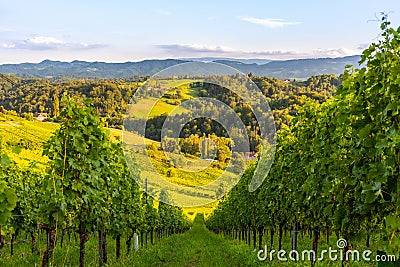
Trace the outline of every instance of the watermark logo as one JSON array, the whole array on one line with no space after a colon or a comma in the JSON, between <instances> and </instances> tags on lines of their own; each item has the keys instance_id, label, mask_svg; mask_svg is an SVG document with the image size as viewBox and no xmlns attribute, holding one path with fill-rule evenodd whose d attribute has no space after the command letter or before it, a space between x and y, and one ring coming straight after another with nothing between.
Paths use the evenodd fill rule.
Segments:
<instances>
[{"instance_id":1,"label":"watermark logo","mask_svg":"<svg viewBox=\"0 0 400 267\"><path fill-rule=\"evenodd\" d=\"M274 158L275 150L275 127L274 118L266 98L258 87L243 73L226 65L216 63L190 62L173 66L162 71L151 77L137 90L133 96L124 121L123 137L125 158L131 171L137 182L147 190L149 194L158 200L182 207L201 206L212 202L222 197L237 184L245 169L249 157L258 157L258 163L249 187L249 191L254 191L260 186L268 173ZM188 156L182 150L182 136L188 137L188 132L198 128L200 132L207 132L212 123L225 131L228 137L224 139L208 134L196 144L201 153L198 157ZM224 90L224 94L219 95L236 99L236 103L240 103L240 107L229 105L223 99L216 97L218 90ZM198 182L210 173L215 177L206 183ZM159 199L162 191L168 191L168 199ZM255 156L254 139L257 139L257 155ZM197 123L188 128L194 120ZM214 166L223 166L218 169Z\"/></svg>"},{"instance_id":2,"label":"watermark logo","mask_svg":"<svg viewBox=\"0 0 400 267\"><path fill-rule=\"evenodd\" d=\"M267 260L272 261L276 260L281 261L321 261L325 260L332 261L364 261L368 262L372 261L381 262L396 262L396 255L380 255L372 256L373 252L370 250L366 250L362 251L351 249L345 249L349 246L347 240L343 239L338 239L336 244L337 248L330 247L327 249L320 250L322 251L317 254L314 250L304 250L302 251L292 250L288 252L284 250L277 251L273 249L269 251L267 245L262 249L257 252L257 256L260 261L265 261Z\"/></svg>"},{"instance_id":3,"label":"watermark logo","mask_svg":"<svg viewBox=\"0 0 400 267\"><path fill-rule=\"evenodd\" d=\"M337 242L337 247L340 249L346 248L347 246L348 245L346 240L344 239L338 239Z\"/></svg>"}]
</instances>

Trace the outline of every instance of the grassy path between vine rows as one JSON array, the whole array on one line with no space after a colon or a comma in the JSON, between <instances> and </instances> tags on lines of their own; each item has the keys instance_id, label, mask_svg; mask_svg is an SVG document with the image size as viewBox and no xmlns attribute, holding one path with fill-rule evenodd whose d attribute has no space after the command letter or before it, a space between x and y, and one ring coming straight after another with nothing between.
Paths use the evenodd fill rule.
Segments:
<instances>
[{"instance_id":1,"label":"grassy path between vine rows","mask_svg":"<svg viewBox=\"0 0 400 267\"><path fill-rule=\"evenodd\" d=\"M197 215L190 230L181 234L176 234L158 241L153 245L142 247L136 252L132 252L127 256L123 246L120 259L115 259L115 243L110 237L108 241L108 264L104 267L125 267L129 266L154 267L164 266L189 267L222 267L227 266L232 267L251 266L276 267L274 266L285 267L309 267L311 262L307 261L293 262L294 261L279 262L275 257L273 262L265 261L258 261L257 254L252 248L241 241L235 240L218 235L211 232L205 226L203 215ZM16 248L15 256L9 256L9 247L7 246L0 257L0 267L11 267L40 266L41 254L32 254L28 252L30 248L29 245L19 244ZM79 250L75 244L67 244L62 248L59 246L55 254L53 266L78 266ZM85 266L90 267L94 267L98 266L97 246L97 239L91 238L87 245L87 257L85 262ZM316 263L315 267L341 267L341 261L324 261ZM350 263L352 267L378 266L374 262L368 263L364 261ZM284 244L287 251L290 251L290 236L287 236ZM302 246L298 249L309 249L309 247ZM384 266L396 266L394 265L381 265ZM42 248L43 249L44 244L42 239ZM74 237L70 242L73 243Z\"/></svg>"},{"instance_id":2,"label":"grassy path between vine rows","mask_svg":"<svg viewBox=\"0 0 400 267\"><path fill-rule=\"evenodd\" d=\"M131 258L132 262L127 263L130 266L221 266L219 267L228 266L232 267L237 266L259 266L261 265L252 249L244 244L226 239L209 231L205 226L203 215L197 215L192 228L185 233L174 235L158 243L154 246L137 253L135 257Z\"/></svg>"},{"instance_id":3,"label":"grassy path between vine rows","mask_svg":"<svg viewBox=\"0 0 400 267\"><path fill-rule=\"evenodd\" d=\"M176 234L162 240L154 245L138 251L133 257L130 257L120 262L118 266L146 266L157 267L161 266L192 267L212 267L216 266L221 267L259 266L268 267L290 267L294 266L299 267L307 267L311 266L310 261L301 261L297 262L289 261L281 261L275 260L271 262L258 260L256 252L249 246L244 243L237 240L233 240L210 232L205 225L203 215L197 215L190 230L182 234ZM341 261L331 261L328 260L315 263L315 267L338 267L342 266ZM364 261L352 262L350 266L354 267L377 266L374 262L368 263ZM393 265L381 265L384 266L395 266ZM286 243L290 245L290 240ZM301 249L310 249L305 247Z\"/></svg>"}]
</instances>

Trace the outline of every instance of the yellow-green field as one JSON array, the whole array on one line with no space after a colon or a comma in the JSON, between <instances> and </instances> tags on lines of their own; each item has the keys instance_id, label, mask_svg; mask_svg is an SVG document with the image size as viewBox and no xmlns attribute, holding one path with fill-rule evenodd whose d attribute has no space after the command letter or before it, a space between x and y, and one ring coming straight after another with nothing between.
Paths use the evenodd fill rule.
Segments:
<instances>
[{"instance_id":1,"label":"yellow-green field","mask_svg":"<svg viewBox=\"0 0 400 267\"><path fill-rule=\"evenodd\" d=\"M7 147L7 153L17 164L26 167L35 162L37 167L44 170L47 165L48 158L42 155L42 143L48 140L55 130L60 126L54 123L34 121L30 121L14 116L0 113L0 134L3 144L10 143ZM176 169L176 174L172 177L166 177L169 182L181 185L187 186L189 191L191 191L190 187L204 185L214 180L223 171L210 167L199 173L194 176L190 173ZM193 216L197 213L202 213L207 216L214 207L218 204L214 202L203 207L187 208L184 209L188 215ZM171 167L162 160L161 151L159 155L152 159L153 164L160 173L165 173L167 169ZM124 132L124 140L128 143L140 143L142 138L132 133ZM110 128L110 133L113 138L122 140L123 131L121 130ZM210 163L206 161L196 161L197 167L201 169ZM193 198L193 202L196 202L196 198L195 193L185 192L182 196ZM147 139L145 139L146 144L153 144L159 148L159 142ZM22 147L18 153L17 154L14 147ZM210 194L210 192L205 191L204 194ZM189 165L191 160L195 159L189 159ZM146 176L146 173L141 174Z\"/></svg>"},{"instance_id":2,"label":"yellow-green field","mask_svg":"<svg viewBox=\"0 0 400 267\"><path fill-rule=\"evenodd\" d=\"M187 110L181 107L167 103L167 99L166 98L162 98L158 100L157 99L152 97L151 97L141 99L135 104L134 109L134 116L137 118L146 118L148 109L152 106L153 107L148 117L149 118L155 117L160 115L164 113L169 113L176 108L176 109L175 113L180 114L187 112Z\"/></svg>"},{"instance_id":3,"label":"yellow-green field","mask_svg":"<svg viewBox=\"0 0 400 267\"><path fill-rule=\"evenodd\" d=\"M52 134L59 126L59 124L34 121L28 121L15 116L5 115L0 113L0 135L2 138L2 143L6 144L10 151L8 153L12 160L23 166L27 166L33 163L37 163L37 166L43 168L47 161L47 157L42 156L42 143L48 140ZM13 153L17 143L19 147L23 147L19 153Z\"/></svg>"},{"instance_id":4,"label":"yellow-green field","mask_svg":"<svg viewBox=\"0 0 400 267\"><path fill-rule=\"evenodd\" d=\"M177 87L181 88L182 87L186 86L193 82L197 81L201 81L202 80L186 79L182 78L176 79L167 79L156 77L157 78L153 78L146 82L147 83L153 83L155 84L156 82L160 84L162 86L167 86L172 88Z\"/></svg>"},{"instance_id":5,"label":"yellow-green field","mask_svg":"<svg viewBox=\"0 0 400 267\"><path fill-rule=\"evenodd\" d=\"M165 113L169 114L171 112L175 109L175 114L181 114L189 111L175 104L171 104L172 100L164 96L158 99L153 97L142 98L134 105L134 113L133 115L137 118L146 118L149 107L152 107L151 111L148 117L149 118L155 117ZM179 89L181 93L181 97L176 100L183 101L188 100L198 95L199 88L191 88L190 83L196 80L184 79L179 80L160 80L160 86L167 86L172 89L166 93L169 94L177 93L175 88Z\"/></svg>"}]
</instances>

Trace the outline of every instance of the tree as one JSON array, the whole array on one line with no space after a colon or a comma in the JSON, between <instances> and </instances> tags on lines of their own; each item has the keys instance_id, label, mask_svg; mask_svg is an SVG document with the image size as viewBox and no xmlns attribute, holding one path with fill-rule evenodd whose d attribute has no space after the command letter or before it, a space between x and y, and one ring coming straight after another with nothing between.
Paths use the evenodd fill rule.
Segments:
<instances>
[{"instance_id":1,"label":"tree","mask_svg":"<svg viewBox=\"0 0 400 267\"><path fill-rule=\"evenodd\" d=\"M60 110L59 99L57 93L54 93L53 100L53 117L56 118L60 115Z\"/></svg>"},{"instance_id":2,"label":"tree","mask_svg":"<svg viewBox=\"0 0 400 267\"><path fill-rule=\"evenodd\" d=\"M185 153L192 154L190 155L195 155L200 152L199 145L200 147L200 139L198 135L196 134L192 134L187 138L181 138L179 142L180 147L182 152Z\"/></svg>"},{"instance_id":3,"label":"tree","mask_svg":"<svg viewBox=\"0 0 400 267\"><path fill-rule=\"evenodd\" d=\"M169 152L174 153L172 152L177 152L178 146L178 144L175 138L169 138L166 136L164 136L162 143L162 147L165 152Z\"/></svg>"},{"instance_id":4,"label":"tree","mask_svg":"<svg viewBox=\"0 0 400 267\"><path fill-rule=\"evenodd\" d=\"M9 221L11 218L13 209L16 207L17 201L17 196L14 189L9 186L6 179L8 178L10 169L9 168L12 163L5 150L2 143L1 136L0 137L0 255L5 244L4 235L10 231L7 226Z\"/></svg>"},{"instance_id":5,"label":"tree","mask_svg":"<svg viewBox=\"0 0 400 267\"><path fill-rule=\"evenodd\" d=\"M158 216L159 214L158 228L161 236L169 235L178 231L182 231L186 228L188 224L187 219L183 214L181 207L174 206L166 190L162 190L159 197Z\"/></svg>"},{"instance_id":6,"label":"tree","mask_svg":"<svg viewBox=\"0 0 400 267\"><path fill-rule=\"evenodd\" d=\"M400 114L400 81L399 77L400 73L400 27L396 30L391 28L386 16L383 16L381 25L382 37L377 43L371 44L362 54L360 63L365 63L366 67L353 71L347 70L342 77L343 82L338 91L338 102L344 111L335 116L338 125L342 127L346 126L355 140L348 143L348 155L353 161L350 169L357 186L355 192L360 199L359 208L362 215L369 221L377 216L382 218L376 222L376 227L386 229L386 245L385 250L389 253L400 254L400 239L398 235L400 228L400 184L399 180L400 166L400 151L399 147L400 139ZM385 226L382 225L382 219L385 219Z\"/></svg>"},{"instance_id":7,"label":"tree","mask_svg":"<svg viewBox=\"0 0 400 267\"><path fill-rule=\"evenodd\" d=\"M107 147L111 146L108 135L103 128L103 123L89 100L81 101L64 96L65 109L59 115L64 119L56 133L44 144L43 154L48 156L50 166L47 171L47 175L43 183L44 194L41 200L41 211L43 223L43 227L46 231L48 240L48 247L43 257L42 266L47 266L52 255L56 242L56 232L58 227L72 227L79 233L80 247L80 266L84 267L85 249L85 244L94 225L101 223L101 218L105 211L105 196L103 170L108 168L108 152Z\"/></svg>"},{"instance_id":8,"label":"tree","mask_svg":"<svg viewBox=\"0 0 400 267\"><path fill-rule=\"evenodd\" d=\"M120 258L121 237L124 235L131 237L139 227L141 222L140 194L139 187L135 180L139 174L138 172L132 173L129 170L124 157L121 143L112 143L109 149L108 157L109 167L105 171L104 176L106 177L107 199L109 213L105 213L106 216L102 218L103 224L98 226L99 234L99 259L100 265L107 263L106 233L110 232L111 236L115 238L116 242L116 257Z\"/></svg>"}]
</instances>

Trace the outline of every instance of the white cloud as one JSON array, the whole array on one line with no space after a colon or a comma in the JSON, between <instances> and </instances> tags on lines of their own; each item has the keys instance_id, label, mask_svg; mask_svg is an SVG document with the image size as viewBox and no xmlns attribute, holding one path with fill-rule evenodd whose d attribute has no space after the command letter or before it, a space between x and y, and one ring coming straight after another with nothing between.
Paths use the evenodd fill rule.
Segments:
<instances>
[{"instance_id":1,"label":"white cloud","mask_svg":"<svg viewBox=\"0 0 400 267\"><path fill-rule=\"evenodd\" d=\"M360 44L357 48L358 49L363 50L367 48L372 44L370 43L362 43L364 44Z\"/></svg>"},{"instance_id":2,"label":"white cloud","mask_svg":"<svg viewBox=\"0 0 400 267\"><path fill-rule=\"evenodd\" d=\"M27 40L27 43L29 43L37 45L61 45L66 43L53 37L47 37L39 36Z\"/></svg>"},{"instance_id":3,"label":"white cloud","mask_svg":"<svg viewBox=\"0 0 400 267\"><path fill-rule=\"evenodd\" d=\"M3 43L2 46L4 48L10 49L11 48L15 48L15 46L16 45L12 44Z\"/></svg>"},{"instance_id":4,"label":"white cloud","mask_svg":"<svg viewBox=\"0 0 400 267\"><path fill-rule=\"evenodd\" d=\"M66 42L53 37L43 36L38 36L36 37L30 38L23 40L17 40L5 43L1 46L6 49L14 49L37 50L54 50L62 48L77 49L77 50L82 49L91 49L103 47L106 45L98 44L90 44L82 43Z\"/></svg>"},{"instance_id":5,"label":"white cloud","mask_svg":"<svg viewBox=\"0 0 400 267\"><path fill-rule=\"evenodd\" d=\"M167 10L161 9L160 9L156 11L159 15L167 16L171 15L171 12Z\"/></svg>"},{"instance_id":6,"label":"white cloud","mask_svg":"<svg viewBox=\"0 0 400 267\"><path fill-rule=\"evenodd\" d=\"M196 44L169 44L167 45L158 45L157 47L163 50L169 56L181 58L184 57L220 57L241 58L246 59L255 58L275 60L297 59L304 58L320 58L331 57L331 58L348 56L361 54L361 50L357 49L339 48L316 49L311 51L276 50L250 51L244 51L224 46L218 45L213 46Z\"/></svg>"},{"instance_id":7,"label":"white cloud","mask_svg":"<svg viewBox=\"0 0 400 267\"><path fill-rule=\"evenodd\" d=\"M174 55L187 54L195 53L200 54L204 53L209 54L222 54L235 52L235 50L231 48L222 46L198 45L200 44L172 44L168 45L158 45L157 47L161 48L161 49Z\"/></svg>"},{"instance_id":8,"label":"white cloud","mask_svg":"<svg viewBox=\"0 0 400 267\"><path fill-rule=\"evenodd\" d=\"M324 49L317 49L311 52L311 56L316 57L328 57L332 58L348 56L353 55L357 55L361 54L361 51L359 49L339 48L336 49L332 48L328 48Z\"/></svg>"},{"instance_id":9,"label":"white cloud","mask_svg":"<svg viewBox=\"0 0 400 267\"><path fill-rule=\"evenodd\" d=\"M265 26L263 27L272 28L280 28L285 26L296 25L301 24L301 22L296 22L286 21L282 19L264 18L266 19L251 17L238 17L243 21L244 21L255 24Z\"/></svg>"}]
</instances>

